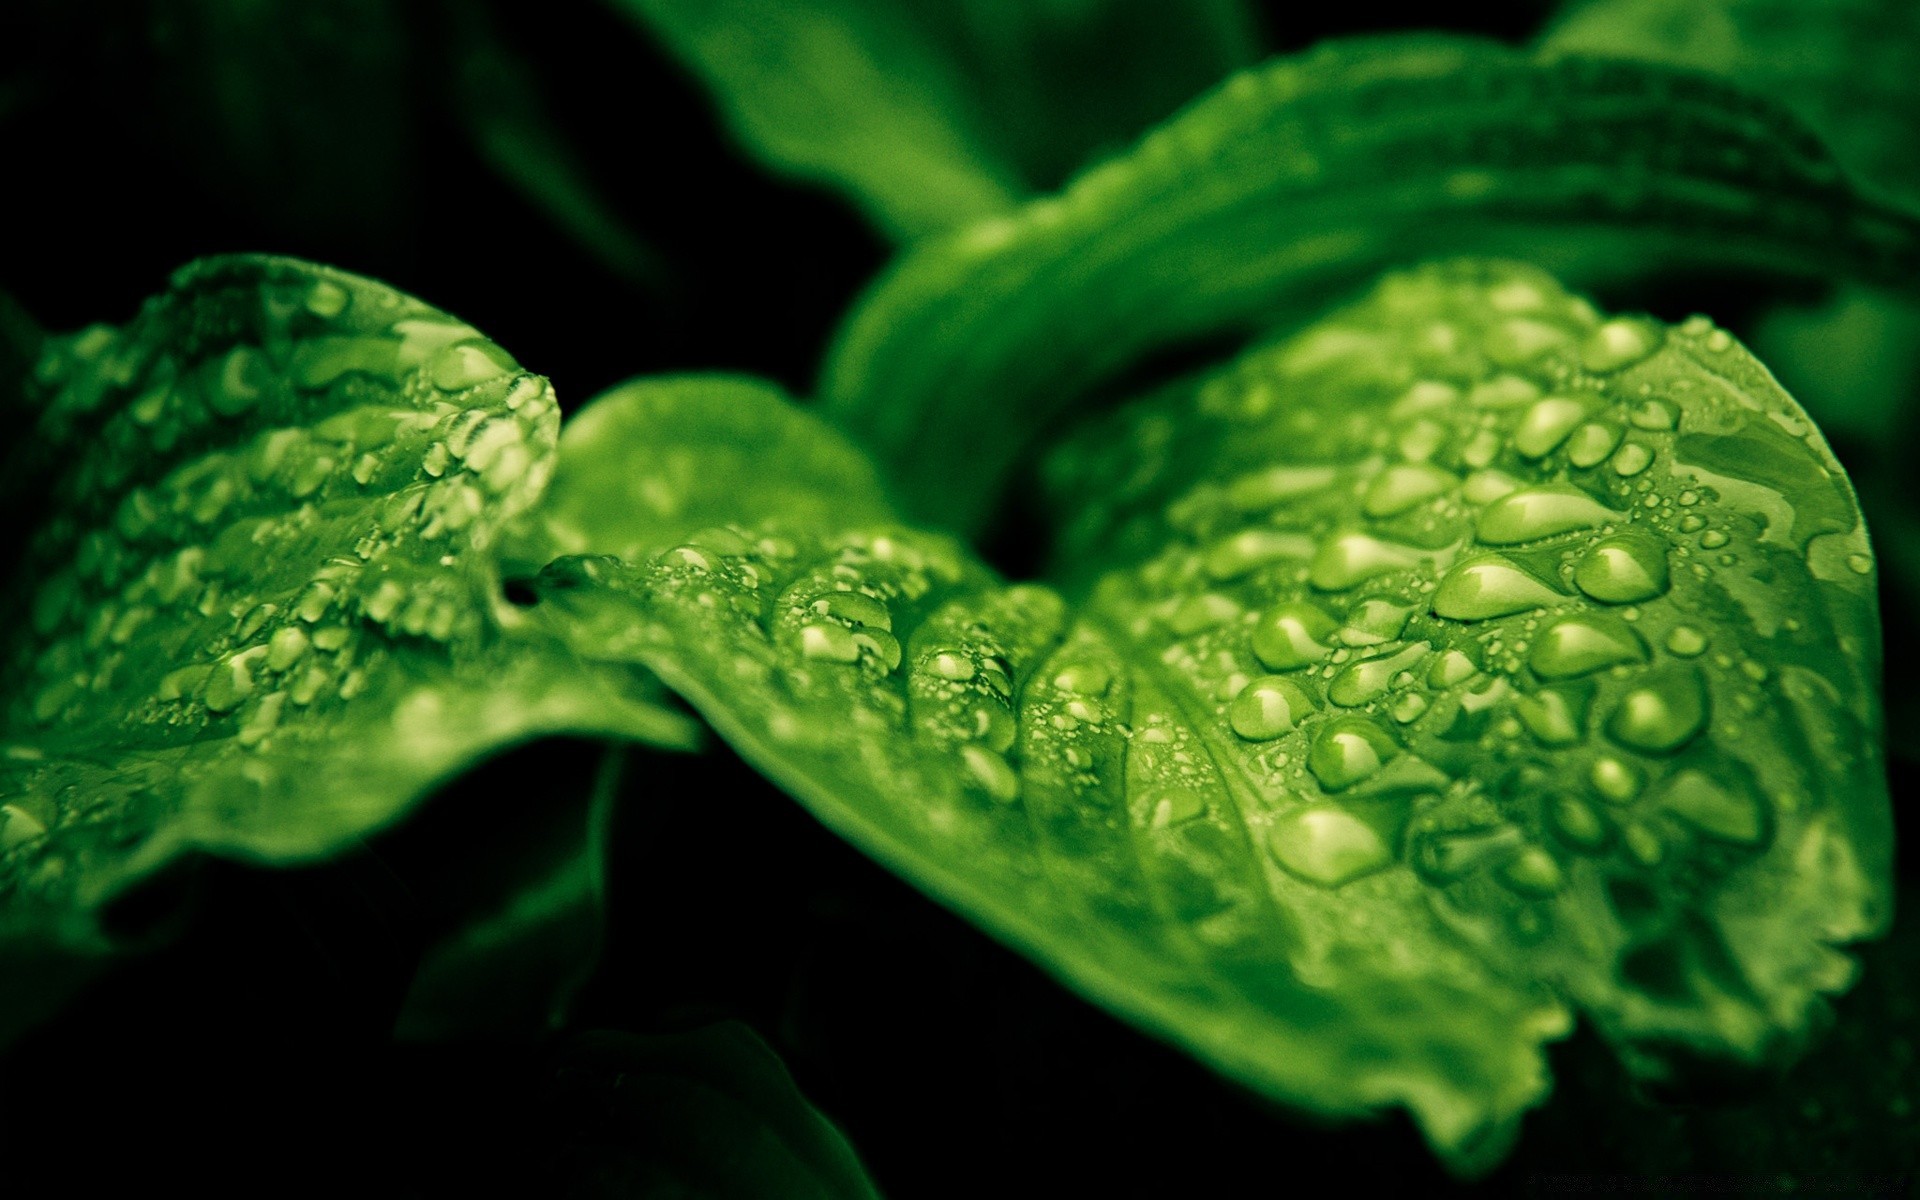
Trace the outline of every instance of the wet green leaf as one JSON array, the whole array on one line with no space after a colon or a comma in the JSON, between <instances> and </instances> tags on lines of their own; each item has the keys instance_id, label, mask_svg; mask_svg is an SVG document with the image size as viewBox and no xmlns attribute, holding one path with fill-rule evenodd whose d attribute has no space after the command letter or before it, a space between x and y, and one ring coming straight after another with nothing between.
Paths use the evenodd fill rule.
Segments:
<instances>
[{"instance_id":1,"label":"wet green leaf","mask_svg":"<svg viewBox=\"0 0 1920 1200\"><path fill-rule=\"evenodd\" d=\"M0 684L0 945L102 949L101 911L135 884L193 850L270 863L323 857L393 822L435 785L483 753L548 731L599 733L686 746L695 731L636 675L587 669L501 597L492 554L504 525L534 502L551 474L559 416L549 387L469 326L374 282L284 258L211 259L185 269L122 330L99 327L50 342L34 373L36 421L10 441L7 478L50 481L10 500L18 519L38 521L6 591Z\"/></svg>"},{"instance_id":2,"label":"wet green leaf","mask_svg":"<svg viewBox=\"0 0 1920 1200\"><path fill-rule=\"evenodd\" d=\"M874 1200L879 1195L845 1136L803 1097L778 1056L745 1025L729 1022L662 1038L602 1031L577 1038L559 1056L552 1102L563 1114L572 1136L557 1174L572 1185L567 1194L585 1197L672 1197L678 1200L760 1200L770 1197L816 1200Z\"/></svg>"},{"instance_id":3,"label":"wet green leaf","mask_svg":"<svg viewBox=\"0 0 1920 1200\"><path fill-rule=\"evenodd\" d=\"M622 0L617 6L650 28L711 87L733 129L749 148L779 167L844 188L883 226L900 237L933 231L1005 209L1034 188L1053 187L1095 155L1118 147L1252 56L1248 16L1238 0L1055 0L1017 5L988 0L949 0L911 5L865 0Z\"/></svg>"},{"instance_id":4,"label":"wet green leaf","mask_svg":"<svg viewBox=\"0 0 1920 1200\"><path fill-rule=\"evenodd\" d=\"M1850 487L1805 415L1722 330L1602 316L1531 268L1457 264L1391 276L1364 300L1209 376L1128 407L1059 450L1050 471L1066 531L1054 587L1005 583L947 536L869 517L754 507L761 494L651 561L564 558L542 573L540 612L592 656L630 656L653 668L749 760L789 789L825 823L1098 1001L1268 1095L1330 1115L1404 1105L1454 1166L1485 1166L1548 1087L1539 1048L1584 1013L1642 1076L1662 1077L1675 1054L1765 1063L1790 1052L1852 965L1835 947L1885 925L1891 836L1878 748L1873 562ZM665 381L613 397L633 450L610 458L570 457L563 470L602 481L603 513L648 486L654 470L732 419L751 440L771 429L829 459L849 453L833 433L761 389ZM619 548L613 523L587 549Z\"/></svg>"},{"instance_id":5,"label":"wet green leaf","mask_svg":"<svg viewBox=\"0 0 1920 1200\"><path fill-rule=\"evenodd\" d=\"M1861 275L1908 285L1920 264L1920 226L1909 213L1857 195L1823 147L1783 109L1700 75L1649 65L1568 58L1545 61L1490 43L1434 36L1335 43L1243 73L1148 136L1135 151L1084 174L1062 193L909 252L854 311L831 357L823 386L829 411L882 459L913 516L967 531L980 527L1010 466L1064 409L1143 360L1191 341L1264 329L1393 263L1436 251L1512 253L1586 283L1648 266L1708 265Z\"/></svg>"}]
</instances>

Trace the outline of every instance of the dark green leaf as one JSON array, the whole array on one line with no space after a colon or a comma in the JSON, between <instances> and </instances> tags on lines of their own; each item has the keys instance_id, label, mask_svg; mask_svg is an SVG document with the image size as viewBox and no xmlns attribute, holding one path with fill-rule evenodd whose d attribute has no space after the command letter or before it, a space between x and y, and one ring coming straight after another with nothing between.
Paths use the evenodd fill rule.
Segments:
<instances>
[{"instance_id":1,"label":"dark green leaf","mask_svg":"<svg viewBox=\"0 0 1920 1200\"><path fill-rule=\"evenodd\" d=\"M844 1135L806 1101L774 1052L744 1025L729 1022L675 1036L649 1037L601 1031L575 1039L561 1055L554 1102L570 1116L571 1141L560 1173L572 1186L567 1195L598 1198L671 1197L675 1200L875 1200L878 1194Z\"/></svg>"},{"instance_id":2,"label":"dark green leaf","mask_svg":"<svg viewBox=\"0 0 1920 1200\"><path fill-rule=\"evenodd\" d=\"M1336 44L1244 73L1149 136L1134 152L1085 174L1062 194L917 249L905 257L854 312L831 358L823 386L830 413L874 450L896 477L909 513L953 528L976 530L995 500L1006 471L1038 432L1087 391L1160 350L1264 327L1394 262L1436 251L1513 253L1586 282L1650 263L1737 265L1811 272L1847 271L1908 284L1920 270L1920 222L1855 194L1824 149L1784 110L1701 76L1653 66L1564 58L1545 62L1494 44L1458 39L1396 39Z\"/></svg>"},{"instance_id":3,"label":"dark green leaf","mask_svg":"<svg viewBox=\"0 0 1920 1200\"><path fill-rule=\"evenodd\" d=\"M548 731L600 733L687 746L695 730L631 672L589 670L501 598L492 553L503 526L535 501L551 472L559 417L549 387L472 328L377 283L289 259L212 259L187 268L122 331L102 327L51 342L36 371L38 421L11 440L8 479L49 479L25 557L4 596L6 629L0 648L0 943L98 949L100 910L129 887L192 850L279 863L322 857L394 821L432 787L481 754Z\"/></svg>"},{"instance_id":4,"label":"dark green leaf","mask_svg":"<svg viewBox=\"0 0 1920 1200\"><path fill-rule=\"evenodd\" d=\"M1247 16L1238 0L1057 0L1017 5L988 0L949 0L911 5L865 0L619 0L617 6L647 25L712 88L735 132L754 151L782 168L845 188L882 225L900 237L941 229L1007 208L1033 188L1051 188L1096 154L1116 147L1252 57Z\"/></svg>"},{"instance_id":5,"label":"dark green leaf","mask_svg":"<svg viewBox=\"0 0 1920 1200\"><path fill-rule=\"evenodd\" d=\"M1872 562L1850 487L1803 413L1722 330L1602 317L1532 269L1461 264L1389 278L1368 299L1191 386L1134 406L1060 453L1051 472L1069 519L1061 591L1002 582L948 537L891 523L755 507L763 490L747 487L731 520L645 562L565 558L542 574L543 611L589 655L632 655L688 698L735 747L843 835L1095 999L1265 1093L1329 1115L1405 1105L1452 1164L1484 1166L1547 1088L1540 1048L1584 1012L1643 1076L1662 1076L1674 1051L1755 1064L1788 1052L1852 966L1834 947L1884 926L1891 831L1879 761ZM656 470L733 419L749 441L775 428L842 458L839 439L760 389L665 382L618 396L632 450L563 468L599 482L603 513L655 484ZM588 549L622 544L611 521Z\"/></svg>"}]
</instances>

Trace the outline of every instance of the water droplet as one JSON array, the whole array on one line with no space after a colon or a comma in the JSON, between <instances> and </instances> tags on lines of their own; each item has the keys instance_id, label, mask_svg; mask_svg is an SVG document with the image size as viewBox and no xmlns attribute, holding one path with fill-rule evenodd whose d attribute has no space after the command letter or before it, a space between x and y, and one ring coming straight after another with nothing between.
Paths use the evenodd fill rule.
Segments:
<instances>
[{"instance_id":1,"label":"water droplet","mask_svg":"<svg viewBox=\"0 0 1920 1200\"><path fill-rule=\"evenodd\" d=\"M1242 688L1229 708L1229 723L1236 733L1250 741L1272 740L1289 731L1305 716L1314 710L1312 698L1305 690L1291 680L1278 676L1267 676L1252 681Z\"/></svg>"},{"instance_id":2,"label":"water droplet","mask_svg":"<svg viewBox=\"0 0 1920 1200\"><path fill-rule=\"evenodd\" d=\"M1608 734L1621 744L1649 753L1667 753L1678 749L1694 737L1705 724L1708 705L1706 694L1697 676L1687 671L1670 671L1651 677L1622 696L1607 723Z\"/></svg>"},{"instance_id":3,"label":"water droplet","mask_svg":"<svg viewBox=\"0 0 1920 1200\"><path fill-rule=\"evenodd\" d=\"M1104 666L1097 663L1079 663L1067 667L1054 676L1053 685L1059 691L1081 695L1095 696L1104 695L1112 684L1111 672Z\"/></svg>"},{"instance_id":4,"label":"water droplet","mask_svg":"<svg viewBox=\"0 0 1920 1200\"><path fill-rule=\"evenodd\" d=\"M1377 475L1369 486L1363 502L1363 511L1369 516L1379 518L1397 515L1444 493L1459 482L1454 475L1440 468L1422 463L1389 466Z\"/></svg>"},{"instance_id":5,"label":"water droplet","mask_svg":"<svg viewBox=\"0 0 1920 1200\"><path fill-rule=\"evenodd\" d=\"M1390 714L1395 721L1401 724L1408 724L1418 719L1429 708L1426 697L1417 692L1409 691L1397 697L1390 707Z\"/></svg>"},{"instance_id":6,"label":"water droplet","mask_svg":"<svg viewBox=\"0 0 1920 1200\"><path fill-rule=\"evenodd\" d=\"M1651 356L1660 345L1661 333L1649 323L1631 318L1617 318L1608 321L1593 330L1581 347L1581 363L1587 370L1597 373L1610 373L1624 369Z\"/></svg>"},{"instance_id":7,"label":"water droplet","mask_svg":"<svg viewBox=\"0 0 1920 1200\"><path fill-rule=\"evenodd\" d=\"M1574 701L1561 691L1548 690L1522 697L1516 707L1521 722L1534 737L1544 745L1553 746L1571 745L1581 740L1581 714Z\"/></svg>"},{"instance_id":8,"label":"water droplet","mask_svg":"<svg viewBox=\"0 0 1920 1200\"><path fill-rule=\"evenodd\" d=\"M1728 789L1699 770L1685 769L1676 773L1659 792L1658 801L1665 809L1708 837L1743 846L1757 845L1766 836L1767 824L1766 815L1758 799L1747 789Z\"/></svg>"},{"instance_id":9,"label":"water droplet","mask_svg":"<svg viewBox=\"0 0 1920 1200\"><path fill-rule=\"evenodd\" d=\"M1320 728L1309 751L1307 766L1326 791L1341 791L1372 775L1400 749L1392 736L1372 721L1355 716L1329 721Z\"/></svg>"},{"instance_id":10,"label":"water droplet","mask_svg":"<svg viewBox=\"0 0 1920 1200\"><path fill-rule=\"evenodd\" d=\"M1590 468L1605 460L1613 452L1621 437L1621 431L1609 425L1598 423L1590 423L1581 427L1573 433L1567 444L1567 460L1575 467Z\"/></svg>"},{"instance_id":11,"label":"water droplet","mask_svg":"<svg viewBox=\"0 0 1920 1200\"><path fill-rule=\"evenodd\" d=\"M1700 630L1688 625L1678 625L1671 630L1666 640L1666 646L1669 651L1683 657L1693 657L1703 652L1708 647L1708 640Z\"/></svg>"},{"instance_id":12,"label":"water droplet","mask_svg":"<svg viewBox=\"0 0 1920 1200\"><path fill-rule=\"evenodd\" d=\"M304 301L307 311L324 320L331 320L341 315L348 306L350 298L349 293L339 285L325 279L314 281Z\"/></svg>"},{"instance_id":13,"label":"water droplet","mask_svg":"<svg viewBox=\"0 0 1920 1200\"><path fill-rule=\"evenodd\" d=\"M1565 874L1559 863L1550 853L1538 846L1528 846L1500 868L1498 874L1502 883L1520 895L1532 898L1546 898L1558 893L1565 884Z\"/></svg>"},{"instance_id":14,"label":"water droplet","mask_svg":"<svg viewBox=\"0 0 1920 1200\"><path fill-rule=\"evenodd\" d=\"M1639 795L1643 780L1635 767L1619 759L1606 754L1595 759L1590 769L1589 781L1594 790L1607 801L1614 804L1627 804Z\"/></svg>"},{"instance_id":15,"label":"water droplet","mask_svg":"<svg viewBox=\"0 0 1920 1200\"><path fill-rule=\"evenodd\" d=\"M1511 856L1523 842L1521 831L1512 826L1499 825L1433 831L1421 835L1414 842L1412 861L1417 871L1430 882L1442 885L1450 884Z\"/></svg>"},{"instance_id":16,"label":"water droplet","mask_svg":"<svg viewBox=\"0 0 1920 1200\"><path fill-rule=\"evenodd\" d=\"M1629 443L1622 445L1612 459L1612 469L1621 477L1632 477L1645 469L1652 463L1653 455L1648 448L1638 443Z\"/></svg>"},{"instance_id":17,"label":"water droplet","mask_svg":"<svg viewBox=\"0 0 1920 1200\"><path fill-rule=\"evenodd\" d=\"M1866 575L1872 572L1874 564L1873 559L1869 555L1862 553L1850 554L1847 560L1848 567L1857 574Z\"/></svg>"},{"instance_id":18,"label":"water droplet","mask_svg":"<svg viewBox=\"0 0 1920 1200\"><path fill-rule=\"evenodd\" d=\"M1176 788L1161 793L1148 805L1149 823L1152 828L1163 828L1188 822L1203 816L1206 811L1205 801L1198 793L1187 789Z\"/></svg>"},{"instance_id":19,"label":"water droplet","mask_svg":"<svg viewBox=\"0 0 1920 1200\"><path fill-rule=\"evenodd\" d=\"M1483 620L1516 614L1563 601L1565 597L1505 559L1495 557L1479 559L1455 565L1443 578L1435 592L1432 605L1434 613L1444 618L1463 621Z\"/></svg>"},{"instance_id":20,"label":"water droplet","mask_svg":"<svg viewBox=\"0 0 1920 1200\"><path fill-rule=\"evenodd\" d=\"M1628 825L1623 830L1623 845L1631 859L1643 867L1656 866L1664 857L1665 847L1658 834L1645 825L1636 822Z\"/></svg>"},{"instance_id":21,"label":"water droplet","mask_svg":"<svg viewBox=\"0 0 1920 1200\"><path fill-rule=\"evenodd\" d=\"M10 803L0 806L0 853L10 851L17 847L45 836L48 828L41 819L21 805Z\"/></svg>"},{"instance_id":22,"label":"water droplet","mask_svg":"<svg viewBox=\"0 0 1920 1200\"><path fill-rule=\"evenodd\" d=\"M818 622L803 626L800 633L802 655L811 659L844 663L855 663L860 659L861 648L855 640L853 631L840 623Z\"/></svg>"},{"instance_id":23,"label":"water droplet","mask_svg":"<svg viewBox=\"0 0 1920 1200\"><path fill-rule=\"evenodd\" d=\"M1478 540L1491 545L1509 545L1596 527L1619 518L1620 514L1599 503L1577 488L1564 485L1549 485L1512 493L1486 509L1481 515L1477 530Z\"/></svg>"},{"instance_id":24,"label":"water droplet","mask_svg":"<svg viewBox=\"0 0 1920 1200\"><path fill-rule=\"evenodd\" d=\"M1331 651L1330 643L1338 626L1334 618L1316 606L1305 602L1292 602L1279 605L1262 615L1254 627L1251 640L1254 655L1271 671L1295 670L1318 662Z\"/></svg>"},{"instance_id":25,"label":"water droplet","mask_svg":"<svg viewBox=\"0 0 1920 1200\"><path fill-rule=\"evenodd\" d=\"M427 372L434 386L444 392L457 392L500 377L517 367L513 359L502 349L491 342L483 340L467 340L448 346L437 354Z\"/></svg>"},{"instance_id":26,"label":"water droplet","mask_svg":"<svg viewBox=\"0 0 1920 1200\"><path fill-rule=\"evenodd\" d=\"M1300 808L1281 818L1268 833L1269 850L1281 867L1302 880L1324 887L1338 887L1384 868L1392 862L1392 851L1377 831L1348 812L1329 805Z\"/></svg>"},{"instance_id":27,"label":"water droplet","mask_svg":"<svg viewBox=\"0 0 1920 1200\"><path fill-rule=\"evenodd\" d=\"M1537 674L1550 679L1568 678L1622 663L1641 661L1646 657L1645 645L1632 628L1617 618L1598 613L1570 616L1557 621L1542 631L1532 648L1528 663Z\"/></svg>"},{"instance_id":28,"label":"water droplet","mask_svg":"<svg viewBox=\"0 0 1920 1200\"><path fill-rule=\"evenodd\" d=\"M1581 401L1567 397L1554 396L1538 401L1523 416L1514 431L1514 448L1523 456L1533 460L1544 457L1560 445L1586 415L1586 407Z\"/></svg>"},{"instance_id":29,"label":"water droplet","mask_svg":"<svg viewBox=\"0 0 1920 1200\"><path fill-rule=\"evenodd\" d=\"M1278 561L1308 558L1313 552L1313 540L1302 534L1255 528L1241 531L1219 540L1207 550L1203 565L1208 575L1218 581L1237 579L1259 568Z\"/></svg>"},{"instance_id":30,"label":"water droplet","mask_svg":"<svg viewBox=\"0 0 1920 1200\"><path fill-rule=\"evenodd\" d=\"M970 776L991 798L1002 803L1010 803L1019 797L1020 787L1018 775L1003 756L978 744L966 744L960 750L963 763Z\"/></svg>"},{"instance_id":31,"label":"water droplet","mask_svg":"<svg viewBox=\"0 0 1920 1200\"><path fill-rule=\"evenodd\" d=\"M1413 611L1411 607L1399 605L1384 599L1377 598L1364 601L1349 611L1337 635L1342 644L1355 647L1377 645L1399 638Z\"/></svg>"},{"instance_id":32,"label":"water droplet","mask_svg":"<svg viewBox=\"0 0 1920 1200\"><path fill-rule=\"evenodd\" d=\"M1468 395L1468 401L1473 407L1487 409L1510 408L1536 400L1541 394L1541 388L1529 379L1510 373L1503 373L1474 384Z\"/></svg>"},{"instance_id":33,"label":"water droplet","mask_svg":"<svg viewBox=\"0 0 1920 1200\"><path fill-rule=\"evenodd\" d=\"M1463 489L1463 498L1475 505L1487 505L1519 489L1519 481L1503 472L1495 470L1482 470L1474 473L1467 479Z\"/></svg>"},{"instance_id":34,"label":"water droplet","mask_svg":"<svg viewBox=\"0 0 1920 1200\"><path fill-rule=\"evenodd\" d=\"M1649 398L1636 405L1629 415L1629 422L1637 428L1652 431L1669 431L1675 428L1677 421L1675 410L1667 404L1657 399Z\"/></svg>"},{"instance_id":35,"label":"water droplet","mask_svg":"<svg viewBox=\"0 0 1920 1200\"><path fill-rule=\"evenodd\" d=\"M1307 467L1278 466L1242 476L1227 484L1226 501L1241 512L1264 512L1280 504L1323 489L1331 485L1337 474L1335 468L1320 466Z\"/></svg>"},{"instance_id":36,"label":"water droplet","mask_svg":"<svg viewBox=\"0 0 1920 1200\"><path fill-rule=\"evenodd\" d=\"M309 649L310 640L305 631L296 626L286 626L276 631L268 643L267 666L274 671L284 671L298 661Z\"/></svg>"},{"instance_id":37,"label":"water droplet","mask_svg":"<svg viewBox=\"0 0 1920 1200\"><path fill-rule=\"evenodd\" d=\"M1709 529L1700 536L1700 543L1703 548L1710 549L1716 549L1726 545L1730 538L1725 532L1715 529Z\"/></svg>"},{"instance_id":38,"label":"water droplet","mask_svg":"<svg viewBox=\"0 0 1920 1200\"><path fill-rule=\"evenodd\" d=\"M1240 605L1229 597L1218 593L1203 593L1182 599L1166 618L1167 627L1177 636L1187 637L1215 628L1239 616L1242 611Z\"/></svg>"},{"instance_id":39,"label":"water droplet","mask_svg":"<svg viewBox=\"0 0 1920 1200\"><path fill-rule=\"evenodd\" d=\"M1577 797L1563 794L1553 798L1546 809L1549 823L1561 840L1576 850L1589 853L1600 849L1607 840L1609 831L1605 819L1587 802Z\"/></svg>"},{"instance_id":40,"label":"water droplet","mask_svg":"<svg viewBox=\"0 0 1920 1200\"><path fill-rule=\"evenodd\" d=\"M938 677L955 682L963 682L973 678L977 670L969 657L951 652L936 653L929 661L928 669Z\"/></svg>"},{"instance_id":41,"label":"water droplet","mask_svg":"<svg viewBox=\"0 0 1920 1200\"><path fill-rule=\"evenodd\" d=\"M1621 536L1606 539L1593 546L1576 564L1574 581L1583 593L1604 603L1623 604L1646 601L1664 594L1670 583L1666 557L1663 549L1641 538Z\"/></svg>"},{"instance_id":42,"label":"water droplet","mask_svg":"<svg viewBox=\"0 0 1920 1200\"><path fill-rule=\"evenodd\" d=\"M230 351L211 386L205 390L209 407L222 416L236 416L251 408L260 398L268 381L268 367L260 353L252 347L242 345Z\"/></svg>"},{"instance_id":43,"label":"water droplet","mask_svg":"<svg viewBox=\"0 0 1920 1200\"><path fill-rule=\"evenodd\" d=\"M1478 669L1472 659L1458 648L1444 651L1428 671L1427 681L1429 686L1437 688L1451 687L1466 680L1476 674Z\"/></svg>"},{"instance_id":44,"label":"water droplet","mask_svg":"<svg viewBox=\"0 0 1920 1200\"><path fill-rule=\"evenodd\" d=\"M883 601L858 591L833 591L814 598L809 605L810 611L856 625L887 631L892 630L892 613Z\"/></svg>"},{"instance_id":45,"label":"water droplet","mask_svg":"<svg viewBox=\"0 0 1920 1200\"><path fill-rule=\"evenodd\" d=\"M1416 644L1405 648L1396 654L1351 664L1334 677L1328 689L1328 700L1345 707L1355 707L1369 702L1387 691L1393 678L1401 672L1413 669L1430 650L1425 644Z\"/></svg>"},{"instance_id":46,"label":"water droplet","mask_svg":"<svg viewBox=\"0 0 1920 1200\"><path fill-rule=\"evenodd\" d=\"M267 653L267 647L254 647L230 657L216 666L208 679L203 699L209 710L217 714L232 712L253 690L252 665Z\"/></svg>"},{"instance_id":47,"label":"water droplet","mask_svg":"<svg viewBox=\"0 0 1920 1200\"><path fill-rule=\"evenodd\" d=\"M1346 590L1384 574L1416 565L1421 559L1410 549L1363 534L1350 532L1333 536L1321 545L1309 569L1309 579L1313 586L1324 591Z\"/></svg>"}]
</instances>

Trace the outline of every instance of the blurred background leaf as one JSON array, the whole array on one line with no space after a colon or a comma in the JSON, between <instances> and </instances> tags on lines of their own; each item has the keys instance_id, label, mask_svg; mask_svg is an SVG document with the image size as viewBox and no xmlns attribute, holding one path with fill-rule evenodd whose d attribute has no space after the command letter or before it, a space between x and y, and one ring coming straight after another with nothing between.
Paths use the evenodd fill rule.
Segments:
<instances>
[{"instance_id":1,"label":"blurred background leaf","mask_svg":"<svg viewBox=\"0 0 1920 1200\"><path fill-rule=\"evenodd\" d=\"M741 143L777 167L839 187L895 238L908 238L1001 212L1023 196L1055 188L1094 157L1120 149L1147 127L1256 55L1253 14L1237 0L939 0L911 5L879 0L612 0L615 6L652 30L709 86Z\"/></svg>"}]
</instances>

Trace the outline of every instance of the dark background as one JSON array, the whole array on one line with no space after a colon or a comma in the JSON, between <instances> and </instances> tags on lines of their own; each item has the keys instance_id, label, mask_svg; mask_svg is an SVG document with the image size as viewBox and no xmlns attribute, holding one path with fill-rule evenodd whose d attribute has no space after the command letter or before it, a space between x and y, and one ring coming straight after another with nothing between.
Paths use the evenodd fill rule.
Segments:
<instances>
[{"instance_id":1,"label":"dark background","mask_svg":"<svg viewBox=\"0 0 1920 1200\"><path fill-rule=\"evenodd\" d=\"M668 1030L727 1016L746 1019L784 1055L806 1093L843 1127L889 1196L1082 1195L1231 1196L1454 1190L1403 1118L1336 1128L1275 1109L1097 1011L835 839L723 750L702 759L634 754L613 828L607 953L559 1036L397 1046L388 1033L419 954L478 883L446 879L446 860L486 861L526 838L529 806L577 820L599 748L559 741L505 754L433 801L417 820L334 865L279 873L205 866L124 919L158 945L0 1060L0 1196L83 1193L113 1184L266 1195L349 1189L358 1195L617 1194L618 1169L598 1169L553 1071L553 1050L578 1029ZM407 71L365 138L365 178L351 153L312 164L231 164L200 134L129 12L158 6L29 1L0 13L0 142L6 167L0 286L51 329L124 319L181 263L212 252L263 250L317 259L384 280L475 323L575 403L628 376L680 369L744 369L806 391L831 329L889 250L849 207L828 192L775 179L733 151L694 84L603 5L586 0L478 6L612 210L652 247L652 261L610 271L485 161L453 95L460 51L443 37L450 5L403 5ZM1487 1195L1754 1190L1791 1194L1900 1190L1920 1153L1913 1068L1920 945L1910 936L1866 949L1863 984L1841 1002L1836 1032L1788 1077L1644 1101L1584 1033L1555 1048L1556 1098L1529 1118L1518 1152L1477 1190ZM1275 2L1265 17L1270 47L1287 51L1335 34L1418 26L1435 6L1339 5L1318 14ZM1735 328L1756 299L1743 283L1701 279L1641 300L1670 317L1700 308ZM1448 27L1522 38L1543 6L1515 0L1447 8ZM1887 596L1891 678L1910 670L1905 597ZM1907 793L1908 759L1896 744L1896 798ZM1887 452L1839 443L1843 459Z\"/></svg>"}]
</instances>

